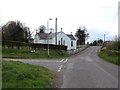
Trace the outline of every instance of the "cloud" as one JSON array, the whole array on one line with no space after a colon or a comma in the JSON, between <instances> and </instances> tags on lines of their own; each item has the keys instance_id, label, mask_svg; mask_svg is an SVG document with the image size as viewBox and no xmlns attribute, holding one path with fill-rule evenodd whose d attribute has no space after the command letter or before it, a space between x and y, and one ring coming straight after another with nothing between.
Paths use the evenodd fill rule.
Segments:
<instances>
[{"instance_id":1,"label":"cloud","mask_svg":"<svg viewBox=\"0 0 120 90\"><path fill-rule=\"evenodd\" d=\"M58 30L59 32L61 27L62 27L65 33L71 33L71 30L74 34L75 33L78 26L81 25L85 25L90 33L92 34L90 35L97 37L101 33L107 33L114 34L114 36L117 32L116 23L117 25L117 19L111 29L111 26L113 21L116 13L117 12L118 2L120 0L1 0L0 11L0 15L1 23L5 23L8 21L15 20L19 20L26 23L29 27L35 29L39 27L41 25L46 25L49 18L50 18L54 19L50 22L50 26L54 28L55 26L55 17L59 18L58 19Z\"/></svg>"}]
</instances>

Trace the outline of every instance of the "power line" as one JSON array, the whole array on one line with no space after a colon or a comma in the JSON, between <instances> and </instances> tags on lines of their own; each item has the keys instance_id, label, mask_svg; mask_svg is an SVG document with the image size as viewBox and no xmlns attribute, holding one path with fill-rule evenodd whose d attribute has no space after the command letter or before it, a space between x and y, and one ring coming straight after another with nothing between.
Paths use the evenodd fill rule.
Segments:
<instances>
[{"instance_id":1,"label":"power line","mask_svg":"<svg viewBox=\"0 0 120 90\"><path fill-rule=\"evenodd\" d=\"M112 23L111 28L112 28L115 22L116 18L118 14L118 10L117 13L116 13Z\"/></svg>"},{"instance_id":2,"label":"power line","mask_svg":"<svg viewBox=\"0 0 120 90\"><path fill-rule=\"evenodd\" d=\"M111 26L110 29L111 30L115 22L116 18L118 14L118 11L117 11L114 18ZM106 39L106 35L108 35L110 32L110 30L107 34L104 34L104 43ZM119 8L120 8L120 7L119 6Z\"/></svg>"}]
</instances>

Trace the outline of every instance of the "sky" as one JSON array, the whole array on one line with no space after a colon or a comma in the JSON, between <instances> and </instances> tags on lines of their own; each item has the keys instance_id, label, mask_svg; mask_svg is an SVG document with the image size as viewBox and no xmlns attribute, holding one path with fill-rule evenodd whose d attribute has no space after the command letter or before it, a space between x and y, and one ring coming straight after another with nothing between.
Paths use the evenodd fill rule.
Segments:
<instances>
[{"instance_id":1,"label":"sky","mask_svg":"<svg viewBox=\"0 0 120 90\"><path fill-rule=\"evenodd\" d=\"M24 23L25 23L26 26L30 27L31 32L33 32L36 28L37 30L40 25L45 25L47 28L47 21L51 18L53 19L49 21L49 28L54 28L55 30L55 18L58 18L58 24L57 22L58 28L58 32L59 30L60 32L62 27L63 29L62 31L65 32L67 34L71 34L72 31L73 36L79 26L84 26L86 27L90 37L88 41L92 42L93 40L98 39L103 39L105 33L106 39L106 40L110 40L114 39L117 34L118 36L118 12L117 14L118 8L118 4L119 0L0 0L0 25L7 23L9 21L13 21L18 20ZM34 31L34 33L33 36L35 33Z\"/></svg>"}]
</instances>

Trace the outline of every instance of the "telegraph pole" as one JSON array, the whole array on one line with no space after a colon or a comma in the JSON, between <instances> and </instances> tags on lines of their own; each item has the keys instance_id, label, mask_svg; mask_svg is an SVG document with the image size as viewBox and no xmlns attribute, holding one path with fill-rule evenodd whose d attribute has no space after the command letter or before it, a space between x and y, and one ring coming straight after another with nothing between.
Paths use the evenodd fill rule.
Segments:
<instances>
[{"instance_id":1,"label":"telegraph pole","mask_svg":"<svg viewBox=\"0 0 120 90\"><path fill-rule=\"evenodd\" d=\"M118 41L118 38L116 34L116 41Z\"/></svg>"},{"instance_id":2,"label":"telegraph pole","mask_svg":"<svg viewBox=\"0 0 120 90\"><path fill-rule=\"evenodd\" d=\"M55 20L55 43L57 46L57 17Z\"/></svg>"},{"instance_id":3,"label":"telegraph pole","mask_svg":"<svg viewBox=\"0 0 120 90\"><path fill-rule=\"evenodd\" d=\"M105 33L104 35L104 44L105 42Z\"/></svg>"}]
</instances>

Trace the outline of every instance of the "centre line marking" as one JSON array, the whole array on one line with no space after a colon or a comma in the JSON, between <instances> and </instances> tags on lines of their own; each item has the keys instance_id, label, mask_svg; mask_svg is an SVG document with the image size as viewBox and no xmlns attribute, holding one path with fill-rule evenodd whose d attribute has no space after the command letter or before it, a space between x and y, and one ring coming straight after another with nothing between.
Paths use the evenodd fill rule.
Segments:
<instances>
[{"instance_id":1,"label":"centre line marking","mask_svg":"<svg viewBox=\"0 0 120 90\"><path fill-rule=\"evenodd\" d=\"M58 72L60 72L63 65L62 64L59 68Z\"/></svg>"}]
</instances>

